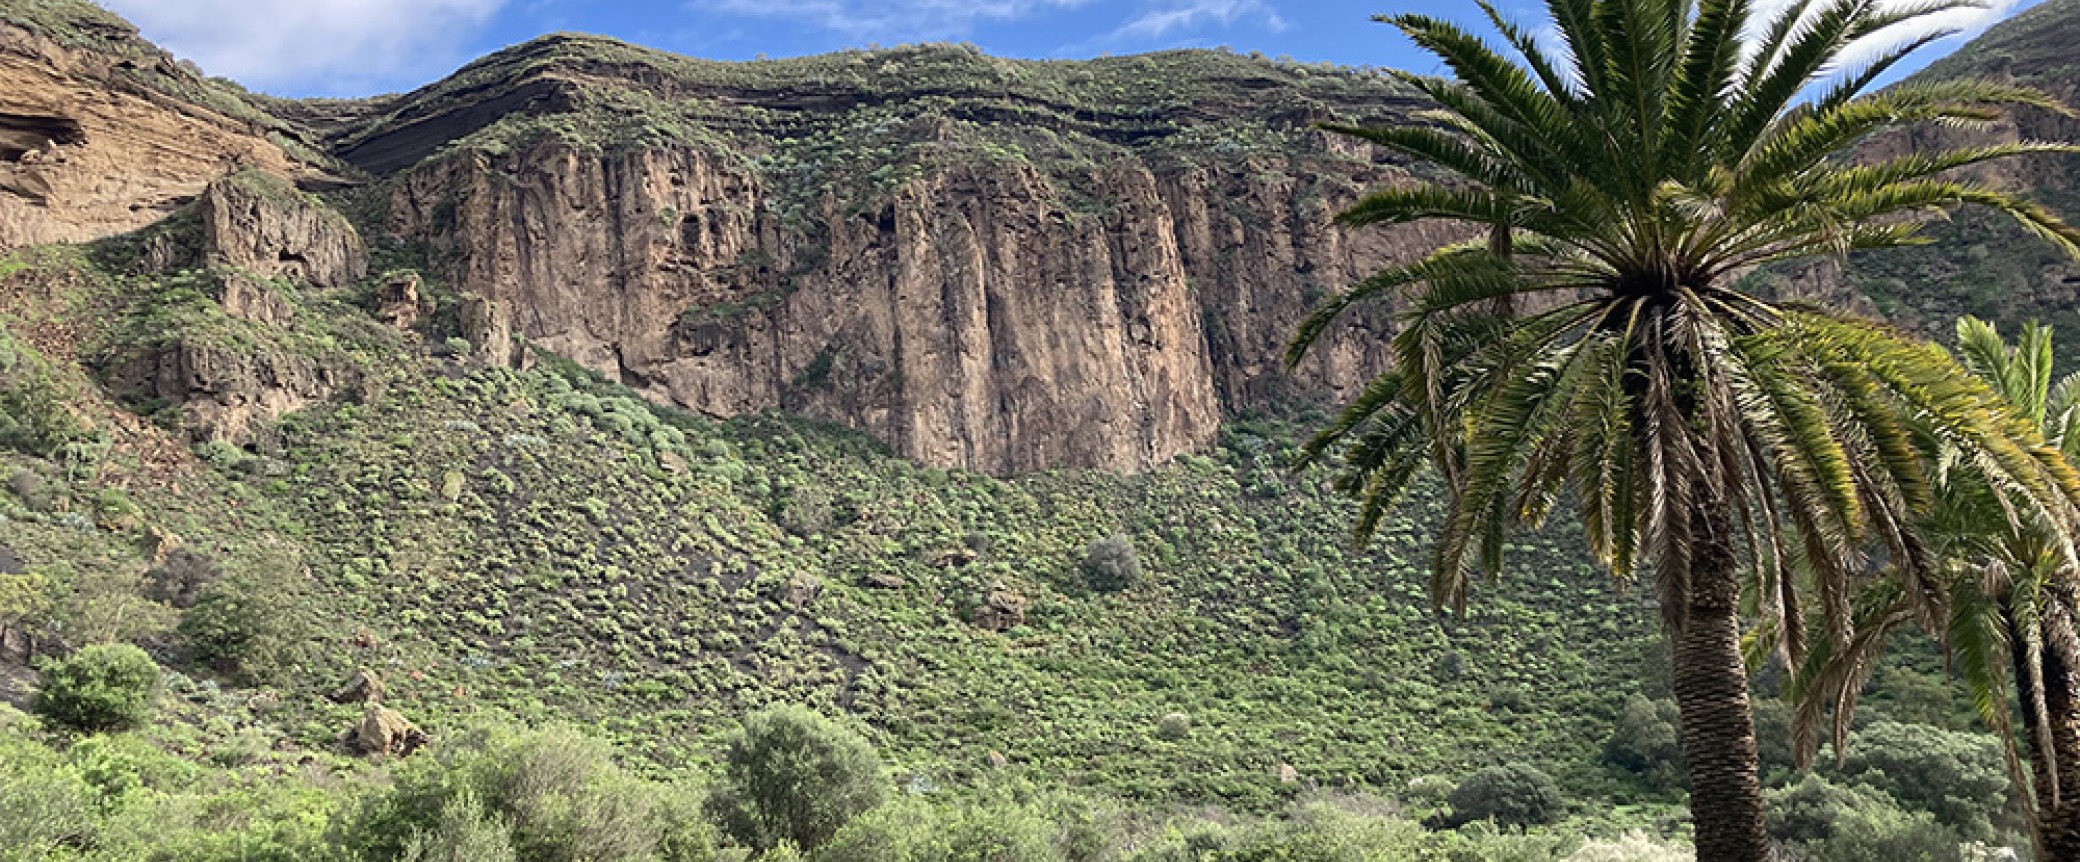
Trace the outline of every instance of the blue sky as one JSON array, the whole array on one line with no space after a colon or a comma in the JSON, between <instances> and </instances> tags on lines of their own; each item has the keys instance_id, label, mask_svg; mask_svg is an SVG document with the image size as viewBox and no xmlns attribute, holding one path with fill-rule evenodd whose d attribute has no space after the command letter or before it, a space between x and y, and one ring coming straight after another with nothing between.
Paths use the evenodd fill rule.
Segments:
<instances>
[{"instance_id":1,"label":"blue sky","mask_svg":"<svg viewBox=\"0 0 2080 862\"><path fill-rule=\"evenodd\" d=\"M971 41L994 55L1038 58L1073 58L1181 47L1224 46L1299 60L1435 70L1388 27L1368 21L1374 13L1416 11L1471 22L1480 15L1470 0L845 0L186 0L100 0L139 25L145 36L205 69L262 91L288 96L355 96L409 89L430 82L475 56L549 32L564 30L600 33L680 53L719 59L791 56L846 48L928 41ZM2035 0L1996 0L1990 9L1953 18L1952 24L1976 31ZM1536 24L1535 3L1501 1L1519 20ZM1955 47L1961 38L1927 51L1927 60ZM1766 8L1786 0L1761 0Z\"/></svg>"}]
</instances>

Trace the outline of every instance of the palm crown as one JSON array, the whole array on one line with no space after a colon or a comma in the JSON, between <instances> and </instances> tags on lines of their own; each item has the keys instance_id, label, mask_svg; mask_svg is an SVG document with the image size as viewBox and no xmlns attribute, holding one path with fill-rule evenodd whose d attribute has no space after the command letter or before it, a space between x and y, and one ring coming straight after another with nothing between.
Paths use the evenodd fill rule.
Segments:
<instances>
[{"instance_id":1,"label":"palm crown","mask_svg":"<svg viewBox=\"0 0 2080 862\"><path fill-rule=\"evenodd\" d=\"M1351 226L1443 219L1468 224L1485 234L1378 273L1315 311L1287 356L1294 364L1346 309L1369 300L1398 299L1404 326L1393 338L1394 369L1374 379L1305 449L1306 460L1336 458L1342 486L1361 500L1356 533L1367 537L1420 468L1434 465L1452 490L1431 584L1437 601L1461 607L1474 574L1499 572L1507 528L1538 521L1571 497L1596 557L1622 577L1649 563L1672 634L1701 858L1766 858L1737 636L1743 570L1770 632L1792 660L1804 647L1806 596L1817 593L1824 630L1841 642L1853 627L1850 580L1877 560L1890 561L1918 615L1933 623L1945 598L1913 521L1932 502L1927 443L1948 445L2016 521L2042 526L2063 561L2075 558L2067 527L2080 521L2080 478L2034 426L1943 352L1893 330L1743 291L1739 275L1775 261L1921 243L1917 221L1898 217L1963 203L1995 208L2076 256L2080 235L2042 207L1954 173L1990 159L2070 148L2039 142L2000 143L1861 163L1843 157L1850 146L1882 130L1926 121L1983 125L2013 106L2066 110L2037 90L1982 81L1911 82L1869 94L1870 83L1936 34L1894 45L1856 68L1838 72L1845 51L1930 14L1972 5L1938 0L1901 8L1873 0L1798 2L1764 20L1745 0L1548 0L1552 45L1479 3L1515 59L1457 26L1417 14L1382 18L1444 61L1454 77L1400 76L1438 104L1422 125L1332 128L1448 170L1454 180L1379 190L1339 216Z\"/></svg>"},{"instance_id":2,"label":"palm crown","mask_svg":"<svg viewBox=\"0 0 2080 862\"><path fill-rule=\"evenodd\" d=\"M2007 516L1996 491L1968 472L1947 470L1962 454L1946 447L1935 452L1934 504L1920 522L1949 595L1948 611L1938 630L1953 668L1969 690L1981 719L1998 733L2018 788L2034 784L2034 805L2027 807L2043 838L2042 820L2071 820L2080 814L2072 798L2080 771L2080 739L2073 738L2072 717L2079 706L2070 676L2080 665L2080 576L2067 566L2056 538ZM1869 583L1857 597L1856 632L1846 643L1820 643L1794 675L1788 693L1797 705L1795 725L1801 758L1816 752L1820 728L1831 718L1837 754L1842 750L1853 705L1890 634L1916 620L1913 604L1892 579ZM2022 328L2014 346L2005 342L1992 324L1966 316L1957 325L1957 344L1965 366L2017 408L2069 459L2080 457L2080 372L2054 381L2051 329L2031 323ZM2034 781L2027 781L2010 714L2010 676L2020 703ZM2078 848L2069 834L2065 847L2039 847L2050 858L2068 858Z\"/></svg>"}]
</instances>

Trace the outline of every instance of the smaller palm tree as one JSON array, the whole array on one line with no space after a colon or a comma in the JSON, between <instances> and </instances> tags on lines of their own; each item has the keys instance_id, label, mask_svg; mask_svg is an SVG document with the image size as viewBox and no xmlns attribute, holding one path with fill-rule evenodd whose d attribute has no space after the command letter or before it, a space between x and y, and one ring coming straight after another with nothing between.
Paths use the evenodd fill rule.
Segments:
<instances>
[{"instance_id":1,"label":"smaller palm tree","mask_svg":"<svg viewBox=\"0 0 2080 862\"><path fill-rule=\"evenodd\" d=\"M2014 514L1982 473L1956 468L1961 455L1953 445L1935 444L1934 504L1920 527L1948 598L1947 612L1930 632L1942 641L1982 720L2001 737L2016 786L2034 788L2026 804L2041 859L2080 859L2080 659L2080 573L2067 563L2058 533ZM1802 760L1815 754L1822 726L1830 722L1835 750L1841 752L1856 699L1891 634L1922 619L1896 579L1882 579L1868 586L1858 598L1856 635L1844 643L1824 642L1809 655L1787 692L1796 704L1794 731ZM1957 324L1958 346L1966 367L2041 429L2045 440L2069 459L2080 458L2080 373L2054 383L2051 328L2026 323L2015 346L2006 343L1992 324L1967 316ZM2009 691L2011 682L2019 698L2029 768L2026 773L2016 743Z\"/></svg>"}]
</instances>

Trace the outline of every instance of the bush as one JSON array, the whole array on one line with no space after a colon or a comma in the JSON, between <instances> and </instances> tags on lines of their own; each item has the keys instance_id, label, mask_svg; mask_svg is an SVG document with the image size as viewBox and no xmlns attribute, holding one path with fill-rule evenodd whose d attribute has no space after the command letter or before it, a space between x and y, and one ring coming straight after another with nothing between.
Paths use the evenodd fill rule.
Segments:
<instances>
[{"instance_id":1,"label":"bush","mask_svg":"<svg viewBox=\"0 0 2080 862\"><path fill-rule=\"evenodd\" d=\"M1836 786L1810 773L1799 784L1769 792L1766 807L1770 836L1796 852L1795 857L1821 862L1893 862L1910 859L1925 862L1950 862L1961 858L1959 834L1925 812L1913 813L1902 810L1886 793L1872 788Z\"/></svg>"},{"instance_id":2,"label":"bush","mask_svg":"<svg viewBox=\"0 0 2080 862\"><path fill-rule=\"evenodd\" d=\"M1641 777L1656 790L1670 790L1684 785L1685 763L1680 741L1678 712L1673 700L1653 701L1639 695L1632 695L1622 706L1614 722L1612 734L1605 743L1603 755L1605 761Z\"/></svg>"},{"instance_id":3,"label":"bush","mask_svg":"<svg viewBox=\"0 0 2080 862\"><path fill-rule=\"evenodd\" d=\"M46 663L42 669L43 679L34 704L35 711L58 725L88 733L135 728L147 721L162 680L158 665L140 649L130 644L99 644L86 647L64 660Z\"/></svg>"},{"instance_id":4,"label":"bush","mask_svg":"<svg viewBox=\"0 0 2080 862\"><path fill-rule=\"evenodd\" d=\"M1969 840L1988 841L1996 836L1990 814L2006 811L2010 785L1999 743L1983 734L1952 732L1929 726L1879 721L1853 735L1839 772L1849 782L1883 791L1908 811L1925 811Z\"/></svg>"},{"instance_id":5,"label":"bush","mask_svg":"<svg viewBox=\"0 0 2080 862\"><path fill-rule=\"evenodd\" d=\"M1556 783L1550 776L1534 767L1522 763L1485 768L1464 781L1453 791L1448 800L1453 812L1449 822L1453 826L1489 819L1502 826L1521 827L1555 822L1563 816L1565 803Z\"/></svg>"},{"instance_id":6,"label":"bush","mask_svg":"<svg viewBox=\"0 0 2080 862\"><path fill-rule=\"evenodd\" d=\"M466 789L449 800L442 810L438 821L431 830L414 835L407 841L399 862L518 862L518 855L512 843L507 825L488 814L473 792Z\"/></svg>"},{"instance_id":7,"label":"bush","mask_svg":"<svg viewBox=\"0 0 2080 862\"><path fill-rule=\"evenodd\" d=\"M1174 740L1180 740L1190 735L1192 722L1189 714L1181 712L1170 712L1161 717L1157 725L1157 735L1163 739Z\"/></svg>"},{"instance_id":8,"label":"bush","mask_svg":"<svg viewBox=\"0 0 2080 862\"><path fill-rule=\"evenodd\" d=\"M1003 801L935 806L914 800L884 804L851 820L814 854L815 862L1060 862L1065 856L1053 841L1058 828L1041 813L1028 806Z\"/></svg>"},{"instance_id":9,"label":"bush","mask_svg":"<svg viewBox=\"0 0 2080 862\"><path fill-rule=\"evenodd\" d=\"M724 754L724 781L709 803L722 827L741 842L764 851L785 842L812 854L856 816L879 805L887 793L887 780L883 765L870 744L859 735L807 709L789 706L762 710L746 718L742 728L729 739Z\"/></svg>"},{"instance_id":10,"label":"bush","mask_svg":"<svg viewBox=\"0 0 2080 862\"><path fill-rule=\"evenodd\" d=\"M1130 540L1124 535L1116 535L1093 542L1087 547L1082 569L1086 582L1091 589L1100 592L1114 592L1140 586L1142 582L1142 571Z\"/></svg>"},{"instance_id":11,"label":"bush","mask_svg":"<svg viewBox=\"0 0 2080 862\"><path fill-rule=\"evenodd\" d=\"M0 861L58 859L63 850L90 842L98 794L76 767L48 748L12 732L0 733Z\"/></svg>"},{"instance_id":12,"label":"bush","mask_svg":"<svg viewBox=\"0 0 2080 862\"><path fill-rule=\"evenodd\" d=\"M45 478L39 473L29 470L18 470L11 475L7 484L8 491L19 499L26 508L32 511L49 511L54 507L56 495Z\"/></svg>"},{"instance_id":13,"label":"bush","mask_svg":"<svg viewBox=\"0 0 2080 862\"><path fill-rule=\"evenodd\" d=\"M539 731L475 730L410 760L398 771L393 789L365 801L343 831L344 843L362 859L473 860L527 859L531 862L628 862L706 858L695 807L674 786L645 781L627 773L613 762L608 746L572 730L559 728Z\"/></svg>"},{"instance_id":14,"label":"bush","mask_svg":"<svg viewBox=\"0 0 2080 862\"><path fill-rule=\"evenodd\" d=\"M195 658L247 684L280 683L299 662L314 633L298 564L287 558L274 558L229 573L201 588L198 596L177 627Z\"/></svg>"},{"instance_id":15,"label":"bush","mask_svg":"<svg viewBox=\"0 0 2080 862\"><path fill-rule=\"evenodd\" d=\"M196 605L205 589L223 577L222 568L210 557L186 548L177 548L167 554L164 562L146 572L146 597L180 609L192 608Z\"/></svg>"}]
</instances>

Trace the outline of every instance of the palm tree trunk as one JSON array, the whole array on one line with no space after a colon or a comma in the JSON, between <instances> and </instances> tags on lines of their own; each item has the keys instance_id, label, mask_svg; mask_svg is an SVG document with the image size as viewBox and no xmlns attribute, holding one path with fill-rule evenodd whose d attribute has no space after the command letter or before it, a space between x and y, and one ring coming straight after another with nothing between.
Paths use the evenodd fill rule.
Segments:
<instances>
[{"instance_id":1,"label":"palm tree trunk","mask_svg":"<svg viewBox=\"0 0 2080 862\"><path fill-rule=\"evenodd\" d=\"M2045 708L2050 720L2049 740L2052 751L2046 752L2033 703L2032 678L2024 664L2028 657L2018 648L2014 653L2025 735L2029 748L2037 810L2037 832L2035 836L2040 858L2047 860L2080 860L2080 682L2055 648L2042 650ZM2022 643L2013 627L2014 615L2009 612L2011 643ZM2057 779L2054 797L2053 769Z\"/></svg>"},{"instance_id":2,"label":"palm tree trunk","mask_svg":"<svg viewBox=\"0 0 2080 862\"><path fill-rule=\"evenodd\" d=\"M1672 635L1673 689L1680 710L1682 743L1688 763L1698 862L1766 862L1772 854L1765 827L1756 738L1748 694L1748 679L1739 644L1739 607L1740 589L1730 516L1723 506L1705 505L1692 514L1693 552L1686 614Z\"/></svg>"}]
</instances>

